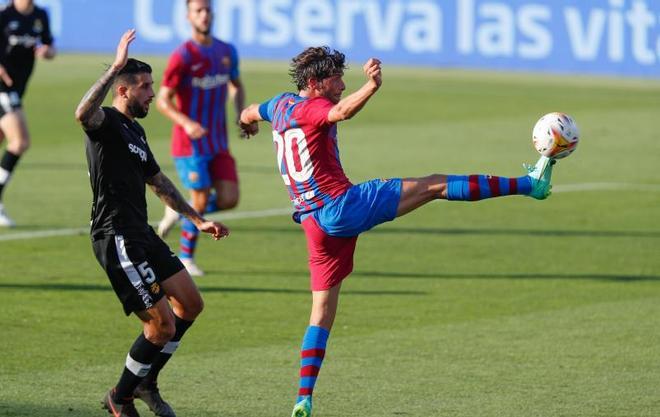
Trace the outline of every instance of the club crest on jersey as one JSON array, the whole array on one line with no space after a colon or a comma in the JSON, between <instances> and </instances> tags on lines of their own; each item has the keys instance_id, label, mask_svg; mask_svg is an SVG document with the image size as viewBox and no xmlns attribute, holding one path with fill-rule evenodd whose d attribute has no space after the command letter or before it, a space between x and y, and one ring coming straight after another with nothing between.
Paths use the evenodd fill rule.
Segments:
<instances>
[{"instance_id":1,"label":"club crest on jersey","mask_svg":"<svg viewBox=\"0 0 660 417\"><path fill-rule=\"evenodd\" d=\"M199 179L199 173L194 171L190 171L192 172L189 172L188 177L189 181L195 183L193 182L197 182Z\"/></svg>"},{"instance_id":2,"label":"club crest on jersey","mask_svg":"<svg viewBox=\"0 0 660 417\"><path fill-rule=\"evenodd\" d=\"M33 31L36 33L41 33L43 30L43 24L41 20L40 19L36 19L34 22L33 27Z\"/></svg>"},{"instance_id":3,"label":"club crest on jersey","mask_svg":"<svg viewBox=\"0 0 660 417\"><path fill-rule=\"evenodd\" d=\"M160 291L160 287L158 283L152 283L150 287L150 292L153 294L158 294Z\"/></svg>"},{"instance_id":4,"label":"club crest on jersey","mask_svg":"<svg viewBox=\"0 0 660 417\"><path fill-rule=\"evenodd\" d=\"M231 61L230 57L226 56L222 58L222 64L227 68L231 66Z\"/></svg>"}]
</instances>

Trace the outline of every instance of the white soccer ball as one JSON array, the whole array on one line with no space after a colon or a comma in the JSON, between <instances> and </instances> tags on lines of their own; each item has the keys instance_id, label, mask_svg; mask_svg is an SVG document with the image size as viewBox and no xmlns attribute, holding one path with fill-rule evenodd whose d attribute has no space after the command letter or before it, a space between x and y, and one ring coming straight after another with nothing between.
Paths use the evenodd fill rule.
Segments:
<instances>
[{"instance_id":1,"label":"white soccer ball","mask_svg":"<svg viewBox=\"0 0 660 417\"><path fill-rule=\"evenodd\" d=\"M535 149L542 155L554 159L561 159L571 154L577 147L579 140L579 129L573 118L566 114L558 112L554 112L542 116L535 125L533 131L533 142Z\"/></svg>"}]
</instances>

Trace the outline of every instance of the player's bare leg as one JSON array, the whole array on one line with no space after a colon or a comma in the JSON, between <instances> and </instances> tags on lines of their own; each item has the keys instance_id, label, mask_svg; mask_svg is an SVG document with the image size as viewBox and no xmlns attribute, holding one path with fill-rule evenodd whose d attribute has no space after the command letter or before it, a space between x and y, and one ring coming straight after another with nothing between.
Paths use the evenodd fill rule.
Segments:
<instances>
[{"instance_id":1,"label":"player's bare leg","mask_svg":"<svg viewBox=\"0 0 660 417\"><path fill-rule=\"evenodd\" d=\"M310 417L312 410L312 396L315 383L324 358L327 340L335 319L338 306L341 283L327 290L312 292L312 309L310 317L310 324L303 339L301 351L301 361L300 384L298 397L292 413L292 417Z\"/></svg>"},{"instance_id":2,"label":"player's bare leg","mask_svg":"<svg viewBox=\"0 0 660 417\"><path fill-rule=\"evenodd\" d=\"M20 109L6 114L0 119L0 130L7 139L7 147L5 152L0 161L0 227L11 227L15 224L8 216L5 211L2 201L2 194L11 177L14 170L21 156L26 152L30 145L30 137L24 112ZM2 142L2 137L0 137L0 142Z\"/></svg>"},{"instance_id":3,"label":"player's bare leg","mask_svg":"<svg viewBox=\"0 0 660 417\"><path fill-rule=\"evenodd\" d=\"M161 397L157 382L158 375L177 349L183 336L203 309L203 301L199 291L188 272L184 269L162 282L161 285L172 307L175 333L154 359L150 371L135 389L133 393L135 397L140 399L146 403L152 412L161 417L175 417L176 415L171 406Z\"/></svg>"},{"instance_id":4,"label":"player's bare leg","mask_svg":"<svg viewBox=\"0 0 660 417\"><path fill-rule=\"evenodd\" d=\"M175 317L166 299L162 298L150 309L135 313L142 322L143 326L143 331L138 337L131 348L126 360L126 364L117 385L106 394L102 401L103 407L115 416L126 417L139 417L133 402L133 392L138 385L149 372L155 359L159 353L175 335Z\"/></svg>"},{"instance_id":5,"label":"player's bare leg","mask_svg":"<svg viewBox=\"0 0 660 417\"><path fill-rule=\"evenodd\" d=\"M224 180L215 180L213 186L216 198L215 203L215 210L207 210L211 212L219 210L228 210L234 208L238 205L239 197L239 187L237 182Z\"/></svg>"}]
</instances>

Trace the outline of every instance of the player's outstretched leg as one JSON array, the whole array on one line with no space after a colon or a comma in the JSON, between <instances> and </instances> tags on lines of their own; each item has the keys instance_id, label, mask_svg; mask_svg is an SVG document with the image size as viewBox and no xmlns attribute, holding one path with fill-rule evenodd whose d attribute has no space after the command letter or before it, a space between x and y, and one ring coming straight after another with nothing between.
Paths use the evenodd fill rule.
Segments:
<instances>
[{"instance_id":1,"label":"player's outstretched leg","mask_svg":"<svg viewBox=\"0 0 660 417\"><path fill-rule=\"evenodd\" d=\"M550 195L553 159L542 156L533 167L527 166L527 175L520 177L512 178L487 175L447 175L446 196L447 200L462 201L476 201L491 198L510 195L526 195L538 199L545 199Z\"/></svg>"}]
</instances>

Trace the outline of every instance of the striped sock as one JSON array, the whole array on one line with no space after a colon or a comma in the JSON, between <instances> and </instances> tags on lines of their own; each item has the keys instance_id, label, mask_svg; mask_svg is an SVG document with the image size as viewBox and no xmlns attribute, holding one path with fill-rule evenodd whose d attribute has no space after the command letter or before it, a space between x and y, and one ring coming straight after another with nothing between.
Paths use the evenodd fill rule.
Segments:
<instances>
[{"instance_id":1,"label":"striped sock","mask_svg":"<svg viewBox=\"0 0 660 417\"><path fill-rule=\"evenodd\" d=\"M449 175L447 178L447 199L457 201L474 201L502 196L513 195L528 195L532 190L532 184L530 176L524 176L516 178L501 177L486 175Z\"/></svg>"},{"instance_id":2,"label":"striped sock","mask_svg":"<svg viewBox=\"0 0 660 417\"><path fill-rule=\"evenodd\" d=\"M297 401L298 403L306 396L312 396L315 383L325 355L326 346L329 335L329 331L321 327L315 326L308 326L302 344L301 355L300 386Z\"/></svg>"},{"instance_id":3,"label":"striped sock","mask_svg":"<svg viewBox=\"0 0 660 417\"><path fill-rule=\"evenodd\" d=\"M182 222L182 228L180 242L180 253L179 257L182 259L191 259L193 258L199 232L198 230L192 222L185 217Z\"/></svg>"},{"instance_id":4,"label":"striped sock","mask_svg":"<svg viewBox=\"0 0 660 417\"><path fill-rule=\"evenodd\" d=\"M146 385L155 383L161 370L173 355L178 348L181 340L186 331L192 326L193 322L182 319L175 315L175 323L176 329L174 337L165 345L154 359L149 372L140 383Z\"/></svg>"}]
</instances>

